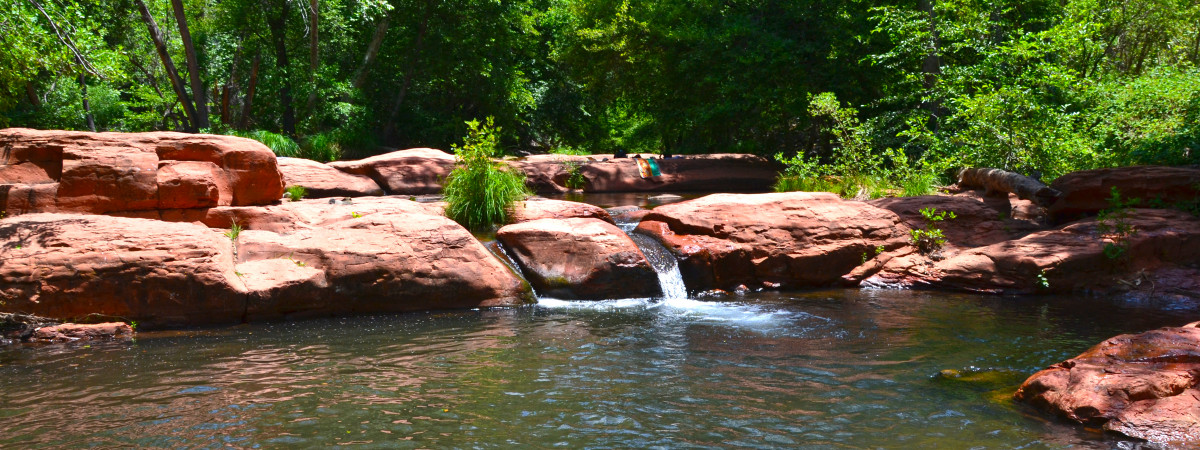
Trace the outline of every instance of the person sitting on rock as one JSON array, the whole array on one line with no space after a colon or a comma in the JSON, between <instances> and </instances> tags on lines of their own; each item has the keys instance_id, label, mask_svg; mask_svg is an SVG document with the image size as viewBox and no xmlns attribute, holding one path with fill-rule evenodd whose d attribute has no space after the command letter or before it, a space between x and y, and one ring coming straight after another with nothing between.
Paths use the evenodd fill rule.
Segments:
<instances>
[{"instance_id":1,"label":"person sitting on rock","mask_svg":"<svg viewBox=\"0 0 1200 450\"><path fill-rule=\"evenodd\" d=\"M617 149L614 153L613 158L616 159L622 159L627 157L627 151L624 149Z\"/></svg>"}]
</instances>

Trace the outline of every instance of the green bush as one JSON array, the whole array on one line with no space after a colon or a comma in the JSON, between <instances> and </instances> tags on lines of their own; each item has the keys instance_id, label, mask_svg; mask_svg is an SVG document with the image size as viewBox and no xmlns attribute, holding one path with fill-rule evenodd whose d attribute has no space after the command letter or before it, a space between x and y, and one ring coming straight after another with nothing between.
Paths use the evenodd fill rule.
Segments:
<instances>
[{"instance_id":1,"label":"green bush","mask_svg":"<svg viewBox=\"0 0 1200 450\"><path fill-rule=\"evenodd\" d=\"M513 169L504 167L490 158L498 154L499 128L494 127L493 118L489 117L483 125L477 121L467 122L469 129L462 146L452 146L458 160L455 168L448 176L444 185L443 193L447 202L446 211L447 216L469 229L476 230L486 229L492 225L506 223L512 204L532 194L525 184L525 175Z\"/></svg>"},{"instance_id":2,"label":"green bush","mask_svg":"<svg viewBox=\"0 0 1200 450\"><path fill-rule=\"evenodd\" d=\"M273 151L277 156L284 157L301 157L301 148L295 141L285 135L279 134L264 130L256 130L248 132L232 131L232 135L255 140L262 143Z\"/></svg>"}]
</instances>

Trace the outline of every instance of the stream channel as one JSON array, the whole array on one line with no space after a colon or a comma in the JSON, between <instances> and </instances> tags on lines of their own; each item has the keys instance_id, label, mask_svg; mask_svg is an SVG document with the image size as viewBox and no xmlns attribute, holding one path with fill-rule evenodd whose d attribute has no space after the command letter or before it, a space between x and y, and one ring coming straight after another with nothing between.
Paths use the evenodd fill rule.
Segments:
<instances>
[{"instance_id":1,"label":"stream channel","mask_svg":"<svg viewBox=\"0 0 1200 450\"><path fill-rule=\"evenodd\" d=\"M134 341L0 347L0 448L88 447L289 447L444 448L479 447L564 448L729 447L772 448L1133 448L1135 444L1045 418L1010 399L1017 386L1031 374L1117 334L1180 325L1180 313L1162 305L1131 304L1111 299L1060 297L998 297L922 291L838 290L751 293L718 299L688 298L666 261L655 261L668 293L663 299L631 299L595 302L540 299L539 304L521 308L450 311L253 324L221 328L139 333Z\"/></svg>"}]
</instances>

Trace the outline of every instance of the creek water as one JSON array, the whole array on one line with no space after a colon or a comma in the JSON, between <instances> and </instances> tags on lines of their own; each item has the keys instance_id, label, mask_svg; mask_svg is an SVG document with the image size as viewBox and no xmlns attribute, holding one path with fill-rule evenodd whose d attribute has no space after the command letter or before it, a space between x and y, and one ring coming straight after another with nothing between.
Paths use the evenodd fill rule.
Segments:
<instances>
[{"instance_id":1,"label":"creek water","mask_svg":"<svg viewBox=\"0 0 1200 450\"><path fill-rule=\"evenodd\" d=\"M241 326L218 329L141 333L135 341L41 346L14 346L0 350L0 447L308 447L346 445L373 447L724 447L897 448L1109 448L1120 443L1102 435L1044 419L1009 400L1018 383L1038 369L1074 355L1110 336L1181 323L1175 312L1094 299L988 297L927 292L838 290L801 293L753 293L733 301L635 299L597 302L545 300L533 307L344 318ZM957 370L959 379L939 374Z\"/></svg>"},{"instance_id":2,"label":"creek water","mask_svg":"<svg viewBox=\"0 0 1200 450\"><path fill-rule=\"evenodd\" d=\"M724 298L689 299L673 258L650 240L634 235L661 277L663 298L601 301L566 301L543 298L534 306L255 324L216 329L140 333L134 341L0 347L0 447L301 447L358 446L370 448L548 447L629 448L661 447L948 448L1132 448L1135 444L1046 419L1011 400L1011 394L1027 376L1116 334L1184 324L1192 311L1090 298L1011 298L910 291L842 290L782 293L760 292Z\"/></svg>"}]
</instances>

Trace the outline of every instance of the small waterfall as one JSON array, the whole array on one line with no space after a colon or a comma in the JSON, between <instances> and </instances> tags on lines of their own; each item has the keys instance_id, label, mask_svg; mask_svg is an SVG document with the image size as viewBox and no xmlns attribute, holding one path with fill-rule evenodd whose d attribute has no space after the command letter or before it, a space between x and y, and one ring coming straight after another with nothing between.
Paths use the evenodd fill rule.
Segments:
<instances>
[{"instance_id":1,"label":"small waterfall","mask_svg":"<svg viewBox=\"0 0 1200 450\"><path fill-rule=\"evenodd\" d=\"M652 238L638 233L631 233L630 230L625 231L638 246L656 272L658 277L664 300L676 300L688 298L687 290L680 271L678 262L674 255L661 244ZM623 230L627 229L622 225Z\"/></svg>"}]
</instances>

